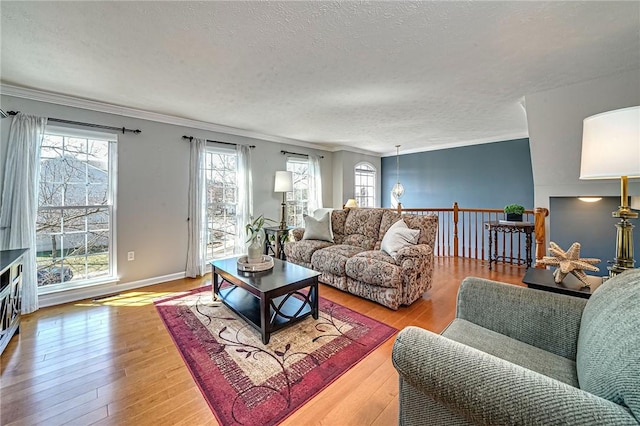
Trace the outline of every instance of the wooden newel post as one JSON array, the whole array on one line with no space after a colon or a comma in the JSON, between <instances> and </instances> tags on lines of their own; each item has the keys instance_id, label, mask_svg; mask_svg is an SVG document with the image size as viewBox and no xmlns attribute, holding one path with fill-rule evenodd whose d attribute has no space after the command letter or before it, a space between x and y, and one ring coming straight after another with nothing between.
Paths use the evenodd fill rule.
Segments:
<instances>
[{"instance_id":1,"label":"wooden newel post","mask_svg":"<svg viewBox=\"0 0 640 426\"><path fill-rule=\"evenodd\" d=\"M454 258L459 256L458 255L458 243L459 245L458 236L458 216L459 210L458 203L454 201L453 210L454 234L453 239L454 248L453 253Z\"/></svg>"},{"instance_id":2,"label":"wooden newel post","mask_svg":"<svg viewBox=\"0 0 640 426\"><path fill-rule=\"evenodd\" d=\"M538 266L537 261L542 259L546 254L546 228L545 219L549 214L549 210L545 208L534 208L534 228L536 244L536 268L546 268L543 266Z\"/></svg>"}]
</instances>

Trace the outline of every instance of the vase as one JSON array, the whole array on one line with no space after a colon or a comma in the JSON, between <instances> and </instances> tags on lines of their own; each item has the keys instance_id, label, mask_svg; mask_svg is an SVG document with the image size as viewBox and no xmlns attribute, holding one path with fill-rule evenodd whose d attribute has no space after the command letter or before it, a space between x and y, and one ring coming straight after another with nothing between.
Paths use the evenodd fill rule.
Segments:
<instances>
[{"instance_id":1,"label":"vase","mask_svg":"<svg viewBox=\"0 0 640 426\"><path fill-rule=\"evenodd\" d=\"M261 230L250 243L248 247L248 263L252 264L253 263L260 263L264 260L262 256L263 250L264 232L265 231Z\"/></svg>"},{"instance_id":2,"label":"vase","mask_svg":"<svg viewBox=\"0 0 640 426\"><path fill-rule=\"evenodd\" d=\"M511 221L515 221L519 222L523 221L523 214L511 213L507 213L506 216L506 220Z\"/></svg>"}]
</instances>

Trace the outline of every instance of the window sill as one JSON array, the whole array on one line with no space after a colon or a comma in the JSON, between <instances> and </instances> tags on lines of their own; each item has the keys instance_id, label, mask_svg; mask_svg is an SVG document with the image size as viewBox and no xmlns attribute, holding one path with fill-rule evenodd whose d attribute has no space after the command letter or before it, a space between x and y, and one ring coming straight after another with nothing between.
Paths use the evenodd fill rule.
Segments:
<instances>
[{"instance_id":1,"label":"window sill","mask_svg":"<svg viewBox=\"0 0 640 426\"><path fill-rule=\"evenodd\" d=\"M80 281L71 285L72 282L61 284L55 284L55 285L39 287L38 294L40 296L86 289L89 288L98 288L99 286L103 286L107 284L115 284L119 282L119 278L114 276L107 276L99 279Z\"/></svg>"}]
</instances>

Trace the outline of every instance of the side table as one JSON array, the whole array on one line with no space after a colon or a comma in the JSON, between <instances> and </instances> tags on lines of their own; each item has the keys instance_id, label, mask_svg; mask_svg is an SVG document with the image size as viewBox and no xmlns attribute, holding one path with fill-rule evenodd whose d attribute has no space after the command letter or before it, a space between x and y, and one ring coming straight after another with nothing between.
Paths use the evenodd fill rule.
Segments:
<instances>
[{"instance_id":1,"label":"side table","mask_svg":"<svg viewBox=\"0 0 640 426\"><path fill-rule=\"evenodd\" d=\"M531 248L532 240L532 234L534 231L534 224L529 222L515 222L493 221L484 222L485 229L489 232L489 270L492 270L492 263L497 263L499 261L508 261L519 265L523 264L531 268L532 260ZM525 258L524 260L519 257L509 256L498 256L498 232L509 234L525 233Z\"/></svg>"},{"instance_id":2,"label":"side table","mask_svg":"<svg viewBox=\"0 0 640 426\"><path fill-rule=\"evenodd\" d=\"M582 283L572 274L568 274L561 283L556 284L554 280L553 271L545 269L535 268L529 268L526 272L522 280L530 288L584 298L589 298L594 291L604 282L604 277L594 276L587 276L591 287L582 287Z\"/></svg>"},{"instance_id":3,"label":"side table","mask_svg":"<svg viewBox=\"0 0 640 426\"><path fill-rule=\"evenodd\" d=\"M270 255L282 260L287 260L284 252L284 246L285 240L283 240L283 236L288 234L290 230L295 228L289 226L284 229L277 227L267 227L263 228L265 232L264 255Z\"/></svg>"}]
</instances>

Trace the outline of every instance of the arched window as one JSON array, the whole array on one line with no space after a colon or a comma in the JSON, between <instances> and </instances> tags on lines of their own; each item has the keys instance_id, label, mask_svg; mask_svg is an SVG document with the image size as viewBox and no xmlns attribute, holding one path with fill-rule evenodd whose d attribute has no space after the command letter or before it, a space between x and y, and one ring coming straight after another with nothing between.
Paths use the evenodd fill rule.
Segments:
<instances>
[{"instance_id":1,"label":"arched window","mask_svg":"<svg viewBox=\"0 0 640 426\"><path fill-rule=\"evenodd\" d=\"M370 163L358 163L355 167L355 199L360 207L376 207L376 170Z\"/></svg>"}]
</instances>

